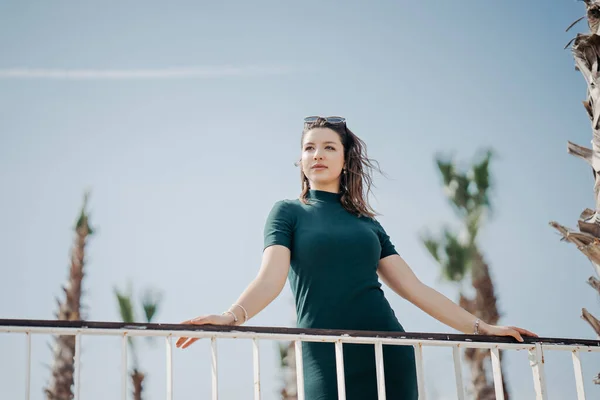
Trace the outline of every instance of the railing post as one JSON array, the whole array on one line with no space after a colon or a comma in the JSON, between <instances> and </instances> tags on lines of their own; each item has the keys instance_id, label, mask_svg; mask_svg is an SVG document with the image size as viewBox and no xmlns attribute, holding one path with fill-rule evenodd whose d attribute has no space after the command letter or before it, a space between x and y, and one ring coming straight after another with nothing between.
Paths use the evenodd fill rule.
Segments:
<instances>
[{"instance_id":1,"label":"railing post","mask_svg":"<svg viewBox=\"0 0 600 400\"><path fill-rule=\"evenodd\" d=\"M171 335L166 337L166 351L167 373L167 400L173 400L173 360L172 343L172 339Z\"/></svg>"},{"instance_id":2,"label":"railing post","mask_svg":"<svg viewBox=\"0 0 600 400\"><path fill-rule=\"evenodd\" d=\"M491 357L492 363L494 384L496 397L496 400L505 400L504 394L504 390L503 386L501 366L500 359L500 355L498 346L496 346L491 349Z\"/></svg>"},{"instance_id":3,"label":"railing post","mask_svg":"<svg viewBox=\"0 0 600 400\"><path fill-rule=\"evenodd\" d=\"M377 380L378 392L378 400L386 400L385 379L384 365L383 350L383 346L381 341L377 341L375 344L375 355Z\"/></svg>"},{"instance_id":4,"label":"railing post","mask_svg":"<svg viewBox=\"0 0 600 400\"><path fill-rule=\"evenodd\" d=\"M211 339L212 366L212 400L218 400L218 374L217 343L216 336L212 336Z\"/></svg>"},{"instance_id":5,"label":"railing post","mask_svg":"<svg viewBox=\"0 0 600 400\"><path fill-rule=\"evenodd\" d=\"M536 396L536 400L547 400L547 392L545 379L545 375L544 360L543 351L540 343L536 343L534 348L533 348L528 351L529 355L530 365L532 369L534 381L534 385Z\"/></svg>"},{"instance_id":6,"label":"railing post","mask_svg":"<svg viewBox=\"0 0 600 400\"><path fill-rule=\"evenodd\" d=\"M26 332L26 359L27 357L26 364L26 384L25 399L30 400L31 373L31 332Z\"/></svg>"},{"instance_id":7,"label":"railing post","mask_svg":"<svg viewBox=\"0 0 600 400\"><path fill-rule=\"evenodd\" d=\"M128 338L125 332L122 337L121 350L121 363L122 375L121 396L122 400L127 400L128 377L127 352Z\"/></svg>"},{"instance_id":8,"label":"railing post","mask_svg":"<svg viewBox=\"0 0 600 400\"><path fill-rule=\"evenodd\" d=\"M344 369L343 352L343 345L340 339L335 341L336 368L337 376L338 400L346 400L345 383Z\"/></svg>"},{"instance_id":9,"label":"railing post","mask_svg":"<svg viewBox=\"0 0 600 400\"><path fill-rule=\"evenodd\" d=\"M75 379L74 383L75 387L75 400L81 400L80 396L81 368L80 358L81 352L81 336L78 331L75 335L75 354L74 367Z\"/></svg>"},{"instance_id":10,"label":"railing post","mask_svg":"<svg viewBox=\"0 0 600 400\"><path fill-rule=\"evenodd\" d=\"M296 363L297 385L297 392L298 400L305 400L304 389L303 361L302 344L302 340L295 340L295 353Z\"/></svg>"},{"instance_id":11,"label":"railing post","mask_svg":"<svg viewBox=\"0 0 600 400\"><path fill-rule=\"evenodd\" d=\"M452 349L453 349L453 355L455 374L456 387L457 391L457 396L458 400L464 400L465 398L462 371L461 357L460 352L460 348L458 345L454 345Z\"/></svg>"},{"instance_id":12,"label":"railing post","mask_svg":"<svg viewBox=\"0 0 600 400\"><path fill-rule=\"evenodd\" d=\"M426 400L425 384L424 377L423 361L422 346L421 342L417 343L419 344L413 345L415 353L415 357L417 373L417 379L419 396L419 400Z\"/></svg>"},{"instance_id":13,"label":"railing post","mask_svg":"<svg viewBox=\"0 0 600 400\"><path fill-rule=\"evenodd\" d=\"M254 375L254 400L260 400L261 396L260 389L260 360L259 345L258 340L256 337L252 339L253 343L253 353Z\"/></svg>"},{"instance_id":14,"label":"railing post","mask_svg":"<svg viewBox=\"0 0 600 400\"><path fill-rule=\"evenodd\" d=\"M585 395L582 366L581 363L579 350L574 350L572 353L572 358L574 370L576 384L577 394L577 400L585 400Z\"/></svg>"}]
</instances>

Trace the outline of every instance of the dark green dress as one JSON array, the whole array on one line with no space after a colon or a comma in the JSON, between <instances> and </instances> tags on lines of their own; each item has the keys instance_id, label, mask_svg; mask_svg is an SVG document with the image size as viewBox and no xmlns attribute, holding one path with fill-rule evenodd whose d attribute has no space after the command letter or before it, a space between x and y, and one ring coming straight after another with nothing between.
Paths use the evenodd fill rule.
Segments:
<instances>
[{"instance_id":1,"label":"dark green dress","mask_svg":"<svg viewBox=\"0 0 600 400\"><path fill-rule=\"evenodd\" d=\"M383 294L376 270L380 259L397 253L383 227L375 219L354 216L342 207L339 194L311 189L309 193L310 204L306 205L298 200L281 200L274 205L265 224L264 235L264 248L274 245L282 245L291 249L291 264L289 279L296 305L298 327L308 328L405 332ZM306 400L333 400L338 399L334 344L303 342L303 351ZM366 344L344 344L344 357L346 396L347 400L377 400L377 390L374 345ZM414 353L412 346L384 346L384 365L387 400L414 400L418 399Z\"/></svg>"}]
</instances>

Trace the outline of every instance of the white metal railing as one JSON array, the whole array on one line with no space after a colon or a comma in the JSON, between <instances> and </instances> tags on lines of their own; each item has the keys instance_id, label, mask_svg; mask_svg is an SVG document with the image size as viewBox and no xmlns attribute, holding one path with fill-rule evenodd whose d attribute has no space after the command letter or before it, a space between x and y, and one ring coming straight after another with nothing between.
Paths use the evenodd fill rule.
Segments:
<instances>
[{"instance_id":1,"label":"white metal railing","mask_svg":"<svg viewBox=\"0 0 600 400\"><path fill-rule=\"evenodd\" d=\"M31 335L36 334L75 335L74 380L75 400L80 400L80 371L81 337L87 335L122 336L121 356L122 386L121 395L123 400L127 400L127 343L128 337L139 336L165 337L166 346L166 400L173 400L173 386L172 339L176 337L209 338L211 342L212 368L212 400L218 400L218 369L217 340L221 338L250 340L253 348L254 399L259 400L261 396L259 340L295 341L298 400L305 400L304 393L302 342L334 342L339 400L345 400L345 387L342 346L346 343L374 345L379 400L386 400L383 355L383 345L413 345L415 350L419 399L426 400L422 347L452 347L458 400L465 400L460 352L460 348L482 348L490 350L495 391L497 400L504 400L499 350L527 350L533 377L536 400L548 400L544 368L544 351L571 351L578 400L586 400L580 353L585 352L600 353L600 340L544 338L524 338L525 342L519 343L510 338L452 334L351 331L263 327L194 326L173 324L131 324L108 322L32 320L12 320L0 319L0 333L23 333L26 339L26 378L25 399L30 400L31 346Z\"/></svg>"}]
</instances>

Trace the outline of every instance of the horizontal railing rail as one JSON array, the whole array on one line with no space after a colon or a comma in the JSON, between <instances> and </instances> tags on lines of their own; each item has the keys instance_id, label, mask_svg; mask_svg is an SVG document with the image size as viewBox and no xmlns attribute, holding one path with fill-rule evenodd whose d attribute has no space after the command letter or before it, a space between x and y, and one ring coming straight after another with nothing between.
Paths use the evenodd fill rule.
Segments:
<instances>
[{"instance_id":1,"label":"horizontal railing rail","mask_svg":"<svg viewBox=\"0 0 600 400\"><path fill-rule=\"evenodd\" d=\"M298 400L305 400L303 375L302 342L329 342L335 344L336 368L339 399L345 399L345 386L343 360L343 343L354 343L374 346L379 400L386 399L382 345L412 345L415 351L419 399L425 400L425 388L422 347L452 347L457 395L460 400L465 399L462 374L461 348L476 348L489 349L491 358L495 391L497 400L504 399L499 350L528 350L537 400L544 400L548 398L544 369L544 351L571 351L578 400L585 400L584 382L580 354L584 352L600 353L600 340L564 338L538 338L524 337L524 343L509 337L455 334L408 332L387 332L271 327L163 324L125 323L119 322L0 319L0 333L20 333L26 335L27 368L26 373L26 399L30 400L31 334L74 335L76 348L74 362L75 369L74 390L76 400L80 400L80 358L81 336L90 335L122 336L121 356L122 382L122 400L127 399L127 337L146 336L165 337L167 372L167 400L173 400L172 337L207 338L211 339L212 373L212 400L218 400L218 374L217 339L251 339L253 347L254 399L259 400L261 396L260 383L260 361L259 340L291 341L295 343Z\"/></svg>"}]
</instances>

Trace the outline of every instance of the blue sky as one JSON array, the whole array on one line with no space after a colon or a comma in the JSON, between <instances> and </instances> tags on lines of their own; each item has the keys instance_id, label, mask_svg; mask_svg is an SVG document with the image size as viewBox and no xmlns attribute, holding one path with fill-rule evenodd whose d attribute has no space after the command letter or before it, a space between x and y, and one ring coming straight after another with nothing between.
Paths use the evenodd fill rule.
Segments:
<instances>
[{"instance_id":1,"label":"blue sky","mask_svg":"<svg viewBox=\"0 0 600 400\"><path fill-rule=\"evenodd\" d=\"M573 246L562 243L548 224L552 219L574 227L580 212L593 204L591 171L584 163L566 154L567 139L588 146L592 133L583 106L585 84L564 46L577 32L563 32L584 10L582 2L436 2L239 2L102 2L0 2L0 266L0 318L51 319L66 276L73 226L85 189L92 189L90 207L97 232L88 245L84 300L89 320L118 320L112 288L132 282L137 293L149 285L165 292L159 322L177 322L199 314L221 312L233 302L259 270L263 223L274 201L298 196L298 170L292 164L299 155L299 136L304 115L345 115L351 129L367 142L370 156L378 160L389 179L377 175L374 205L398 250L423 281L456 300L457 288L439 281L436 265L418 240L421 232L455 222L441 190L433 158L441 151L468 162L479 148L494 147L498 156L493 160L495 214L481 235L481 244L492 269L504 323L522 326L543 336L594 338L593 332L580 317L582 306L600 315L600 301L585 281L593 272L590 263ZM86 399L117 398L119 391L119 339L85 338L81 392ZM225 341L219 345L222 398L248 398L252 390L251 343ZM195 393L204 399L210 391L209 344L200 342L188 351L175 353L175 393L177 397ZM0 382L7 398L21 398L24 385L24 338L5 334L0 341ZM451 351L425 351L427 388L433 399L454 399ZM551 399L573 398L575 391L570 355L548 354L546 364ZM453 332L444 326L386 289L389 300L407 331ZM506 354L508 381L514 399L528 399L534 391L526 353ZM147 399L161 399L164 392L164 350L160 342L144 351L140 365L148 372ZM293 326L292 294L287 287L279 298L249 324L264 326ZM51 360L47 336L34 339L32 399L41 399ZM280 384L274 343L262 344L264 399L275 399ZM582 355L588 395L594 397L599 389L588 383L600 369L599 356Z\"/></svg>"}]
</instances>

